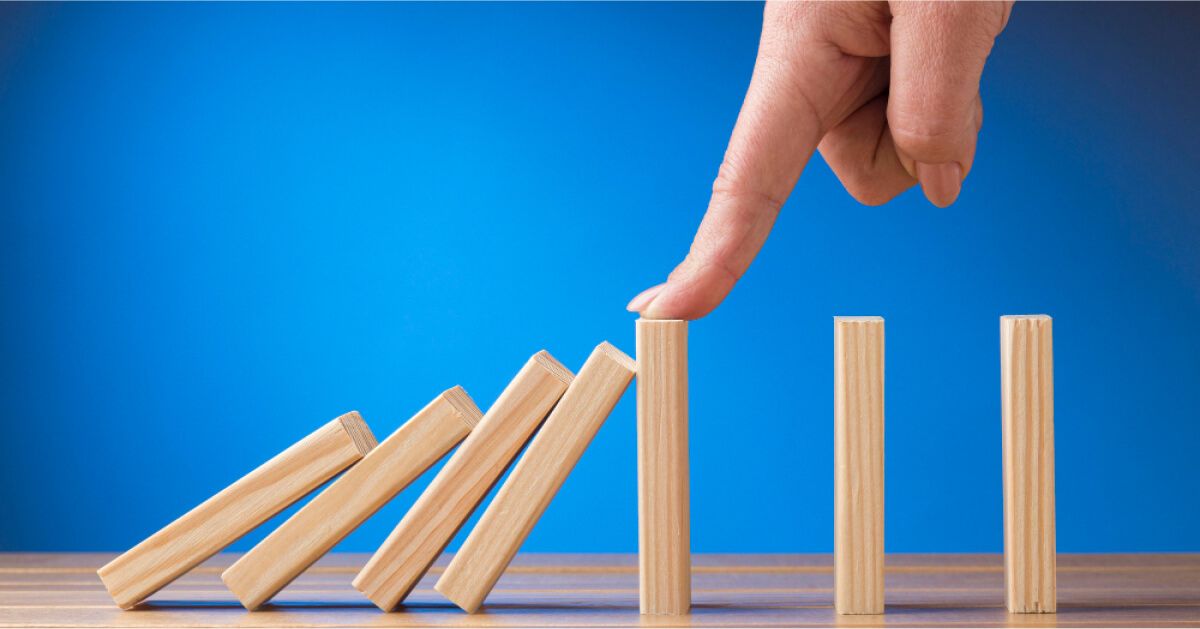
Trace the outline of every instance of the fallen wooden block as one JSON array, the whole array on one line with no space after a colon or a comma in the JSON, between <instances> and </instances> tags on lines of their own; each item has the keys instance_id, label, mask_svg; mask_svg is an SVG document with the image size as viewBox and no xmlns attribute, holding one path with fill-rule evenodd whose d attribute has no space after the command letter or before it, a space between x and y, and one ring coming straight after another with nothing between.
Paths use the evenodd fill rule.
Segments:
<instances>
[{"instance_id":1,"label":"fallen wooden block","mask_svg":"<svg viewBox=\"0 0 1200 629\"><path fill-rule=\"evenodd\" d=\"M462 387L455 387L442 393L267 537L225 571L220 578L248 610L254 610L270 599L463 440L480 419L481 413Z\"/></svg>"},{"instance_id":2,"label":"fallen wooden block","mask_svg":"<svg viewBox=\"0 0 1200 629\"><path fill-rule=\"evenodd\" d=\"M879 317L835 317L834 327L835 349L835 542L834 546L835 608L838 614L882 614L884 610L884 320Z\"/></svg>"},{"instance_id":3,"label":"fallen wooden block","mask_svg":"<svg viewBox=\"0 0 1200 629\"><path fill-rule=\"evenodd\" d=\"M357 412L350 412L326 424L101 568L98 573L109 593L120 607L129 609L312 491L369 452L376 444L375 438Z\"/></svg>"},{"instance_id":4,"label":"fallen wooden block","mask_svg":"<svg viewBox=\"0 0 1200 629\"><path fill-rule=\"evenodd\" d=\"M477 611L627 388L635 373L635 361L605 341L595 349L527 448L518 463L435 585L435 589L467 612Z\"/></svg>"},{"instance_id":5,"label":"fallen wooden block","mask_svg":"<svg viewBox=\"0 0 1200 629\"><path fill-rule=\"evenodd\" d=\"M1004 529L1006 602L1011 613L1051 613L1056 611L1056 564L1054 454L1054 408L1052 319L1046 315L1001 316L1001 359L1004 493Z\"/></svg>"},{"instance_id":6,"label":"fallen wooden block","mask_svg":"<svg viewBox=\"0 0 1200 629\"><path fill-rule=\"evenodd\" d=\"M688 613L691 605L691 589L689 507L687 321L639 319L636 324L637 388L637 436L638 462L640 610L642 614L679 615Z\"/></svg>"},{"instance_id":7,"label":"fallen wooden block","mask_svg":"<svg viewBox=\"0 0 1200 629\"><path fill-rule=\"evenodd\" d=\"M383 610L391 611L405 598L483 499L509 464L566 390L574 375L543 350L531 357L385 541L355 578L352 584Z\"/></svg>"}]
</instances>

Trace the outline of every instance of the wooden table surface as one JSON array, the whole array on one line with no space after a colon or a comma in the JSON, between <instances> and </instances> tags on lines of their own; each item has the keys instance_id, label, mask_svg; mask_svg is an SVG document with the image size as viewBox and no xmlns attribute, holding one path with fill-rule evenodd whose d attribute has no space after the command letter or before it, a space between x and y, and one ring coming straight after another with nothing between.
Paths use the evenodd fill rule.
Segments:
<instances>
[{"instance_id":1,"label":"wooden table surface","mask_svg":"<svg viewBox=\"0 0 1200 629\"><path fill-rule=\"evenodd\" d=\"M639 617L636 559L633 555L521 555L505 574L480 614L468 615L449 604L431 588L446 560L445 556L417 587L402 612L383 614L349 585L367 555L339 554L326 557L283 591L265 611L250 613L241 608L219 580L219 572L237 556L221 555L186 575L133 611L121 611L111 602L94 571L113 556L105 554L0 554L0 626L113 627L218 627L597 626L727 626L750 627L830 625L875 626L1200 626L1200 554L1148 555L1058 555L1059 613L1051 615L1010 615L1004 610L1002 561L999 555L887 555L886 612L883 616L837 616L832 609L832 563L830 555L695 555L693 564L694 612L684 617Z\"/></svg>"}]
</instances>

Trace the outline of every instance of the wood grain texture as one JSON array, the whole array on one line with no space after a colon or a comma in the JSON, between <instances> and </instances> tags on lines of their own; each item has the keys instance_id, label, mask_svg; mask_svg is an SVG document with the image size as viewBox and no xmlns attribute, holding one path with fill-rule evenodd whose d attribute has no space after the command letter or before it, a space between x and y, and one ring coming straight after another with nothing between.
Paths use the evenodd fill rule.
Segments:
<instances>
[{"instance_id":1,"label":"wood grain texture","mask_svg":"<svg viewBox=\"0 0 1200 629\"><path fill-rule=\"evenodd\" d=\"M882 614L884 609L884 321L881 317L836 317L834 322L835 440L835 607L839 614Z\"/></svg>"},{"instance_id":2,"label":"wood grain texture","mask_svg":"<svg viewBox=\"0 0 1200 629\"><path fill-rule=\"evenodd\" d=\"M527 448L525 452L435 586L437 590L468 613L478 610L604 422L626 390L635 373L635 361L605 341L595 349Z\"/></svg>"},{"instance_id":3,"label":"wood grain texture","mask_svg":"<svg viewBox=\"0 0 1200 629\"><path fill-rule=\"evenodd\" d=\"M384 611L390 611L402 602L486 495L519 451L566 390L574 375L543 350L530 358L366 565L353 581L353 585Z\"/></svg>"},{"instance_id":4,"label":"wood grain texture","mask_svg":"<svg viewBox=\"0 0 1200 629\"><path fill-rule=\"evenodd\" d=\"M222 553L177 580L131 612L113 606L95 572L112 554L81 554L0 554L0 627L414 627L617 627L621 626L790 627L847 625L915 627L1004 626L1117 627L1200 627L1200 554L1114 555L1060 555L1059 560L1059 609L1056 615L1009 614L1006 610L1003 560L1000 555L887 555L888 608L885 616L839 616L832 607L833 563L831 555L693 555L694 607L688 616L639 617L637 556L633 555L518 555L489 596L484 614L466 615L431 588L449 557L444 555L412 592L402 612L382 614L348 584L367 559L367 554L327 554L259 612L247 613L222 585L218 575L238 557Z\"/></svg>"},{"instance_id":5,"label":"wood grain texture","mask_svg":"<svg viewBox=\"0 0 1200 629\"><path fill-rule=\"evenodd\" d=\"M1054 450L1054 408L1052 319L1044 314L1001 317L1001 355L1004 503L1004 536L1007 607L1012 613L1051 613L1056 611L1056 560Z\"/></svg>"},{"instance_id":6,"label":"wood grain texture","mask_svg":"<svg viewBox=\"0 0 1200 629\"><path fill-rule=\"evenodd\" d=\"M344 474L297 512L222 574L222 580L246 608L253 610L265 603L463 440L480 419L480 411L462 387L455 387L440 394Z\"/></svg>"},{"instance_id":7,"label":"wood grain texture","mask_svg":"<svg viewBox=\"0 0 1200 629\"><path fill-rule=\"evenodd\" d=\"M688 425L688 394L687 321L639 319L636 324L637 388L637 436L639 520L640 608L644 615L675 615L688 613L691 602Z\"/></svg>"},{"instance_id":8,"label":"wood grain texture","mask_svg":"<svg viewBox=\"0 0 1200 629\"><path fill-rule=\"evenodd\" d=\"M298 500L361 458L375 446L375 439L357 412L350 412L326 424L99 569L98 574L116 603L123 608L130 608Z\"/></svg>"}]
</instances>

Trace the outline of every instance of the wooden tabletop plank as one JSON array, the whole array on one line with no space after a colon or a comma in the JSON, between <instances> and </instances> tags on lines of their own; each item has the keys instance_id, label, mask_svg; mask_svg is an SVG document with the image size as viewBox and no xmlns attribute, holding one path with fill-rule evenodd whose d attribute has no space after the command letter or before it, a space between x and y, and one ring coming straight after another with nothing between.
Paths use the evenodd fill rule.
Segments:
<instances>
[{"instance_id":1,"label":"wooden tabletop plank","mask_svg":"<svg viewBox=\"0 0 1200 629\"><path fill-rule=\"evenodd\" d=\"M520 555L498 583L481 614L466 615L432 589L448 558L444 556L415 589L408 604L397 613L383 614L349 585L367 558L366 554L334 554L323 559L279 595L264 611L247 613L221 584L219 575L238 555L221 554L183 577L134 610L121 612L112 602L94 573L112 554L0 554L0 626L111 627L247 627L394 627L427 626L497 627L728 626L760 627L837 625L846 626L1135 626L1200 627L1200 554L1059 555L1059 613L1052 615L1009 615L1004 608L1003 564L1000 555L887 555L885 616L844 617L832 610L833 573L831 555L695 555L693 562L693 611L685 617L648 618L639 616L637 559L635 555Z\"/></svg>"}]
</instances>

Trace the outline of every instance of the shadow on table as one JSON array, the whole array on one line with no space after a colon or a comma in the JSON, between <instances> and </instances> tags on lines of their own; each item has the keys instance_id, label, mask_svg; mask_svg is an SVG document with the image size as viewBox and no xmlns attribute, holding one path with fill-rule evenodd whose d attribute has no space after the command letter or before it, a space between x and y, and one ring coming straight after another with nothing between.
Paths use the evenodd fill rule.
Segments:
<instances>
[{"instance_id":1,"label":"shadow on table","mask_svg":"<svg viewBox=\"0 0 1200 629\"><path fill-rule=\"evenodd\" d=\"M690 614L681 616L641 616L637 601L585 602L540 601L527 603L498 602L484 605L477 614L467 614L449 602L417 602L400 606L393 614L397 616L408 615L445 625L448 617L458 618L464 626L480 626L498 622L502 624L564 625L585 625L588 618L602 617L602 624L618 623L644 627L671 627L695 625L716 626L743 625L750 619L770 620L787 625L789 620L798 621L805 610L811 612L832 611L827 605L811 607L698 603L693 606ZM129 613L150 612L177 612L191 610L205 610L226 613L241 612L241 617L247 619L260 618L265 621L275 615L299 614L334 611L352 612L361 621L360 613L371 612L377 619L367 624L386 623L387 616L368 601L290 601L267 604L252 613L235 601L210 601L175 599L147 601L132 609Z\"/></svg>"}]
</instances>

